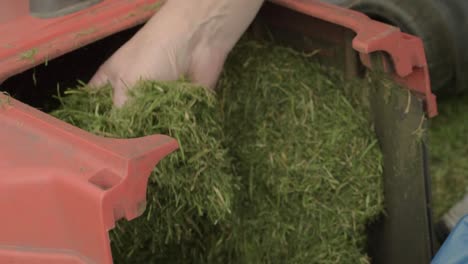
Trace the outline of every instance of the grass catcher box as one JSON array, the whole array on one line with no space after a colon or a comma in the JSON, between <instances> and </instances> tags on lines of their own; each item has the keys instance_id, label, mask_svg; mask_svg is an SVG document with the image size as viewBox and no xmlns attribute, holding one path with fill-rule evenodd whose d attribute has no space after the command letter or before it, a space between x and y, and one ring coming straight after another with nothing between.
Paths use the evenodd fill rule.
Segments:
<instances>
[{"instance_id":1,"label":"grass catcher box","mask_svg":"<svg viewBox=\"0 0 468 264\"><path fill-rule=\"evenodd\" d=\"M324 65L333 66L348 77L362 76L366 71L384 72L394 81L369 83L374 88L363 94L359 91L345 91L350 98L358 97L369 110L368 119L375 127L377 142L383 153L383 185L385 213L368 228L368 253L374 263L428 263L433 256L434 244L433 238L425 136L427 119L437 114L435 98L431 92L427 65L422 43L418 38L402 33L396 28L374 21L359 13L314 1L292 0L277 0L266 3L251 30L257 37L267 33L278 43L318 57ZM154 136L138 141L116 141L94 136L26 106L7 95L2 96L0 141L10 149L0 149L5 167L15 171L2 173L3 188L12 183L6 175L27 174L32 182L40 179L38 170L18 172L15 164L31 164L57 151L55 160L40 163L45 172L44 185L61 193L71 201L88 199L96 211L93 216L103 216L101 225L91 217L87 208L78 208L69 223L59 222L52 228L54 237L34 231L47 229L46 219L61 216L52 209L46 215L42 209L40 219L33 212L39 209L36 203L25 203L20 214L19 208L11 207L10 218L4 218L3 226L22 224L16 228L28 227L31 232L12 232L0 242L0 261L44 261L60 263L113 263L106 231L114 227L114 221L123 218L130 220L138 216L148 207L147 214L159 214L151 210L154 200L145 201L147 176L157 161L177 147L176 143L170 137ZM73 86L76 79L87 79L108 54L130 37L134 30L128 29L147 20L161 6L159 1L134 1L104 0L85 9L68 15L47 19L34 17L21 7L25 1L18 1L17 15L2 22L0 29L4 37L0 46L0 80L6 80L0 88L18 99L47 111L57 108L57 101L48 99L56 91L58 82L62 88ZM233 175L219 178L230 182L225 185L213 185L217 189L209 188L208 202L218 205L209 217L236 221L228 216L234 214L237 206L226 193L235 193L241 179ZM68 234L91 238L97 235L99 230L99 247L88 248ZM203 245L213 246L216 255L223 250L215 236L207 238ZM287 192L289 184L272 181L270 187L277 187L278 193ZM231 152L219 145L216 151L209 154L219 158ZM238 159L217 165L221 171L228 170ZM232 223L219 230L209 230L214 234L224 233L238 224ZM63 209L44 197L44 208ZM39 194L25 189L25 196L35 201ZM21 148L26 139L35 142L32 149ZM80 226L85 220L99 229L87 229ZM187 221L187 225L200 227L199 235L208 227ZM239 158L245 157L241 150L250 148L253 142L236 151ZM169 127L161 133L171 136L178 135ZM293 153L286 151L286 157L275 155L276 164ZM201 94L198 99L209 105L209 96ZM186 149L166 159L177 159ZM146 246L155 245L143 240L136 243ZM131 136L145 135L149 129L135 133ZM180 228L172 236L182 239ZM19 189L32 185L16 182ZM236 241L231 236L220 244ZM34 141L34 135L41 135L42 141ZM206 202L201 200L192 207L195 212L200 203ZM245 189L245 196L257 197ZM258 168L262 166L259 162L248 167ZM73 146L80 150L75 152L65 146ZM170 209L167 215L157 219L170 219ZM406 88L397 90L396 82ZM79 162L73 162L76 158L69 153L76 153ZM199 120L189 114L187 120ZM226 136L226 143L236 135ZM216 135L221 130L215 130L209 135ZM256 162L252 157L243 162ZM213 142L208 140L206 146L212 146ZM59 166L60 172L51 174ZM133 116L136 123L140 116ZM202 156L195 156L197 163ZM131 229L131 221L125 228ZM118 32L122 33L102 39ZM107 136L126 136L111 134Z\"/></svg>"}]
</instances>

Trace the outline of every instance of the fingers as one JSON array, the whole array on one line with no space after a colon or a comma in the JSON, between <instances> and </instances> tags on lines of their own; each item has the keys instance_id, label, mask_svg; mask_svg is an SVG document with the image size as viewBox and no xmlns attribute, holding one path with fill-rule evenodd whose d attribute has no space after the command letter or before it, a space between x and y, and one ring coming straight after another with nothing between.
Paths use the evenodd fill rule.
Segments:
<instances>
[{"instance_id":1,"label":"fingers","mask_svg":"<svg viewBox=\"0 0 468 264\"><path fill-rule=\"evenodd\" d=\"M93 88L99 88L104 86L109 83L109 80L107 74L100 68L94 75L89 82L88 85Z\"/></svg>"},{"instance_id":2,"label":"fingers","mask_svg":"<svg viewBox=\"0 0 468 264\"><path fill-rule=\"evenodd\" d=\"M263 0L205 0L199 3L181 0L179 1L171 1L122 47L109 58L93 77L88 84L93 87L101 87L107 84L111 84L114 90L113 100L116 107L121 107L127 99L127 91L141 79L147 80L170 81L176 80L183 76L188 77L194 82L208 88L214 89L222 70L227 55L250 22ZM251 3L247 7L250 11L244 9L244 3ZM202 4L204 8L194 8ZM178 8L181 4L184 8Z\"/></svg>"},{"instance_id":3,"label":"fingers","mask_svg":"<svg viewBox=\"0 0 468 264\"><path fill-rule=\"evenodd\" d=\"M113 100L115 106L119 108L123 106L127 100L128 99L127 94L129 87L123 80L119 80L121 81L117 81L117 83L113 84L114 89Z\"/></svg>"},{"instance_id":4,"label":"fingers","mask_svg":"<svg viewBox=\"0 0 468 264\"><path fill-rule=\"evenodd\" d=\"M101 88L106 85L110 84L113 89L113 102L116 107L122 107L127 100L127 95L128 85L125 81L121 79L119 80L115 78L110 78L106 71L106 67L107 63L105 63L95 74L89 82L88 85L92 88Z\"/></svg>"}]
</instances>

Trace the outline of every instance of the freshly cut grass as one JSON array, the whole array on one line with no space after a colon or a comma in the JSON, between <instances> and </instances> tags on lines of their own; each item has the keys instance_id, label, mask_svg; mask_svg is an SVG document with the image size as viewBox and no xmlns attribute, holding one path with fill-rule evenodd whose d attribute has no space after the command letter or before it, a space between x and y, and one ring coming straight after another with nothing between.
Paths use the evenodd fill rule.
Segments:
<instances>
[{"instance_id":1,"label":"freshly cut grass","mask_svg":"<svg viewBox=\"0 0 468 264\"><path fill-rule=\"evenodd\" d=\"M111 99L111 91L109 87L98 90L83 88L69 91L67 96L61 98L62 107L53 114L59 118L98 135L125 138L161 133L175 137L181 144L180 150L166 158L158 165L150 179L147 210L144 216L130 223L120 223L112 235L113 253L118 263L370 263L366 251L366 225L383 211L381 155L371 125L366 119L367 109L345 95L345 90L366 89L366 82L348 82L311 61L310 56L268 43L244 41L235 48L228 61L220 83L219 99L204 89L184 82L162 83L145 80L132 90L129 102L121 109L113 109Z\"/></svg>"},{"instance_id":2,"label":"freshly cut grass","mask_svg":"<svg viewBox=\"0 0 468 264\"><path fill-rule=\"evenodd\" d=\"M381 155L371 125L366 118L366 109L358 107L345 94L347 82L336 74L313 63L307 55L282 47L254 42L247 42L239 45L230 59L221 83L225 130L242 191L238 193L235 215L239 218L231 248L237 252L237 263L369 263L366 253L366 225L381 213L383 204ZM365 89L367 84L363 82L350 82L351 89Z\"/></svg>"}]
</instances>

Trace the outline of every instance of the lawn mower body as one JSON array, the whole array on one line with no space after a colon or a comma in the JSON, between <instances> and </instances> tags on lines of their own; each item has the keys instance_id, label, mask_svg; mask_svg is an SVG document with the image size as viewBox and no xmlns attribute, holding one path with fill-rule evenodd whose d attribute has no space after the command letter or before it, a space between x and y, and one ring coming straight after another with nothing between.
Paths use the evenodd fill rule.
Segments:
<instances>
[{"instance_id":1,"label":"lawn mower body","mask_svg":"<svg viewBox=\"0 0 468 264\"><path fill-rule=\"evenodd\" d=\"M147 177L158 160L177 148L176 142L167 137L158 135L136 140L115 140L96 137L55 119L3 94L0 98L0 191L0 203L7 217L0 219L0 233L9 235L0 237L0 263L112 263L107 231L113 227L116 220L123 218L130 220L140 215L144 209ZM431 91L429 71L422 41L414 36L401 32L398 28L373 20L358 12L313 0L272 0L265 4L253 25L252 30L261 35L267 31L280 41L304 51L316 51L323 62L342 70L347 77L358 77L368 70L385 71L393 80L408 88L403 92L397 92L388 100L384 86L367 95L372 111L371 115L384 156L384 187L387 213L369 227L369 251L375 263L429 263L434 253L425 129L427 119L437 114L436 98ZM41 84L49 86L61 78L87 80L111 49L104 42L111 46L118 42L104 38L123 32L146 21L163 3L157 0L131 0L73 1L48 1L46 5L38 5L36 0L0 1L0 32L3 37L0 43L0 81L6 80L0 88L29 104L34 105L34 94L39 92ZM47 67L69 73L62 76L47 75Z\"/></svg>"},{"instance_id":2,"label":"lawn mower body","mask_svg":"<svg viewBox=\"0 0 468 264\"><path fill-rule=\"evenodd\" d=\"M468 1L462 0L414 0L410 1L390 0L323 0L321 1L331 3L362 12L374 19L397 26L407 33L418 36L422 39L425 45L429 68L431 75L432 90L437 91L441 91L453 93L458 93L466 90L468 82L466 72L468 69L468 54L465 47L468 40L468 15Z\"/></svg>"}]
</instances>

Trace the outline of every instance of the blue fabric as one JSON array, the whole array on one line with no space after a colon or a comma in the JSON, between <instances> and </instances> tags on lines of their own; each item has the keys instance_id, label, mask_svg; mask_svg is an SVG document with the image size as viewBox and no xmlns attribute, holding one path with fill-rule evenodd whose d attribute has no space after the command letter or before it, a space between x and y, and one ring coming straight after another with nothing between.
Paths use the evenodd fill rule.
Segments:
<instances>
[{"instance_id":1,"label":"blue fabric","mask_svg":"<svg viewBox=\"0 0 468 264\"><path fill-rule=\"evenodd\" d=\"M463 264L468 263L468 215L462 219L452 231L451 233L436 255L431 263L434 264Z\"/></svg>"}]
</instances>

